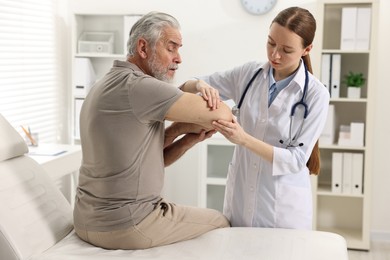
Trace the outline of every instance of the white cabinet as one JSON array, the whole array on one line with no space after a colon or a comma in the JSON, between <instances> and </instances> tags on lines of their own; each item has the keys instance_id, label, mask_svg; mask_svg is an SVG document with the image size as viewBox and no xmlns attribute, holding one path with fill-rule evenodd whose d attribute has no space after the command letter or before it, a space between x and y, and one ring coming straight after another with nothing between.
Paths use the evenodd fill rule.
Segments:
<instances>
[{"instance_id":1,"label":"white cabinet","mask_svg":"<svg viewBox=\"0 0 390 260\"><path fill-rule=\"evenodd\" d=\"M348 248L355 249L368 250L370 246L370 202L372 167L372 109L373 103L372 99L375 85L373 74L375 64L374 41L377 6L376 1L347 1L326 0L319 2L318 16L316 17L318 25L317 37L319 37L321 55L323 59L327 55L332 55L341 59L339 64L330 64L331 72L327 72L327 63L321 62L319 79L328 81L329 74L336 73L336 82L330 83L331 98L330 103L335 107L333 133L335 137L333 143L325 144L320 143L321 159L321 172L319 176L314 178L314 225L317 230L331 231L346 237ZM347 87L343 81L344 76L350 72L362 72L367 80L361 89L361 98L347 98ZM345 136L349 138L354 132L340 133L340 129L352 123L364 124L362 141L363 145L349 144L338 140ZM350 160L351 154L362 156L362 170L350 166L358 160ZM369 32L359 36L360 30L355 27L363 19ZM344 155L342 164L339 168L332 159L335 153ZM360 190L352 193L349 187L352 177L360 180L360 188L355 183L352 188ZM368 19L357 16L360 10L369 11L370 15ZM333 88L337 84L339 95L332 95ZM332 185L341 185L341 189L332 189ZM363 45L358 42L362 39L366 41ZM352 15L347 13L352 11Z\"/></svg>"},{"instance_id":2,"label":"white cabinet","mask_svg":"<svg viewBox=\"0 0 390 260\"><path fill-rule=\"evenodd\" d=\"M229 165L232 159L235 145L222 137L217 137L220 135L215 135L217 136L204 141L201 146L201 172L200 189L201 193L200 200L200 206L218 210L222 212L223 206L226 182L227 174Z\"/></svg>"},{"instance_id":3,"label":"white cabinet","mask_svg":"<svg viewBox=\"0 0 390 260\"><path fill-rule=\"evenodd\" d=\"M73 122L72 127L73 139L76 143L79 139L78 121L80 109L83 101L91 86L95 81L103 77L109 70L112 66L114 60L126 60L126 44L129 31L134 22L139 19L140 15L107 14L73 14L72 37L72 103L72 108Z\"/></svg>"}]
</instances>

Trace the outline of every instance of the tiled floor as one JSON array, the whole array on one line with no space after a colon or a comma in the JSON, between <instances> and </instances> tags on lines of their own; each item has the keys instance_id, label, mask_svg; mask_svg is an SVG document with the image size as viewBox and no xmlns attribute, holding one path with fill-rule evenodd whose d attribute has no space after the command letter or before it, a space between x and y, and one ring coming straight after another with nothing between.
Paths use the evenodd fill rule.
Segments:
<instances>
[{"instance_id":1,"label":"tiled floor","mask_svg":"<svg viewBox=\"0 0 390 260\"><path fill-rule=\"evenodd\" d=\"M390 260L390 241L374 241L372 242L371 243L371 248L369 252L363 251L349 250L348 252L349 256L349 260Z\"/></svg>"}]
</instances>

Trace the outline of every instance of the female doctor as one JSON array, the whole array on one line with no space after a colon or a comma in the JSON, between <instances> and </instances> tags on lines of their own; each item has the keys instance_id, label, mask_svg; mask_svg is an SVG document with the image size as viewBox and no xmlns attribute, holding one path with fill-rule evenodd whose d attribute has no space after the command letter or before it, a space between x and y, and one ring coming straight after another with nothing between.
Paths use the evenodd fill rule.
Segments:
<instances>
[{"instance_id":1,"label":"female doctor","mask_svg":"<svg viewBox=\"0 0 390 260\"><path fill-rule=\"evenodd\" d=\"M319 174L319 159L318 140L326 120L329 101L329 93L322 83L311 74L311 65L309 55L314 37L316 26L315 19L309 11L298 7L291 7L282 11L275 17L270 26L267 44L268 62L263 64L255 62L250 62L228 71L216 73L197 80L188 81L180 88L184 91L193 92L201 92L210 105L219 93L224 100L231 99L238 105L232 109L238 118L230 122L220 120L214 123L215 128L233 143L237 144L229 167L224 204L224 213L230 221L232 226L242 226L305 229L312 229L312 196L310 178L310 173Z\"/></svg>"}]
</instances>

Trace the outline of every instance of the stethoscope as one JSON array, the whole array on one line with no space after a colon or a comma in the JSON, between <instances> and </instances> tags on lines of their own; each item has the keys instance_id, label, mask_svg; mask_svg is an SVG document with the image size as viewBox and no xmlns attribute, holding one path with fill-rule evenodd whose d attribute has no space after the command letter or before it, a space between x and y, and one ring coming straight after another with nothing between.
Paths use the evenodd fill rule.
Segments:
<instances>
[{"instance_id":1,"label":"stethoscope","mask_svg":"<svg viewBox=\"0 0 390 260\"><path fill-rule=\"evenodd\" d=\"M303 143L297 143L298 136L300 137L303 126L308 113L308 105L304 102L307 94L308 84L308 71L304 63L305 75L305 83L302 98L292 106L290 114L289 137L287 140L283 141L284 140L279 140L280 144L285 144L286 148L291 147L303 146ZM254 80L262 70L262 68L257 70L248 83L239 101L238 105L233 106L232 110L232 114L238 117L240 113L240 109L248 90L252 84ZM293 136L292 131L293 122L295 117L295 111L298 106L303 106L304 110L303 117L302 121L295 136Z\"/></svg>"}]
</instances>

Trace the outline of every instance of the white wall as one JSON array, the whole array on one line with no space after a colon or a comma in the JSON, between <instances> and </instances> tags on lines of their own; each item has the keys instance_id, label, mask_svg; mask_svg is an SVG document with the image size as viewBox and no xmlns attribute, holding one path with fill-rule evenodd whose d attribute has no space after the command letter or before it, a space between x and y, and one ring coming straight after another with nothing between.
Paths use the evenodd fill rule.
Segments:
<instances>
[{"instance_id":1,"label":"white wall","mask_svg":"<svg viewBox=\"0 0 390 260\"><path fill-rule=\"evenodd\" d=\"M74 12L83 13L143 14L153 10L163 11L171 14L179 20L182 26L183 46L181 50L183 60L175 80L180 83L193 76L230 68L250 60L266 60L265 46L269 26L273 17L281 10L292 5L296 5L309 9L315 16L317 1L306 0L286 1L279 0L274 9L268 14L261 16L254 16L246 14L243 10L239 0L195 0L191 1L175 0L150 0L146 1L138 0L71 0L71 7ZM388 67L387 63L390 59L388 48L389 38L388 29L390 25L390 2L385 0L377 0L380 4L377 45L378 55L377 88L374 112L375 116L374 139L374 160L372 206L372 230L377 234L384 232L390 236L390 209L387 202L390 198L390 172L386 163L389 158L387 149L390 145L390 139L387 135L390 131L390 121L387 114L389 110L390 88L386 75ZM166 194L177 202L186 204L197 205L198 189L199 184L198 175L199 156L196 148L186 154L182 160L167 169ZM316 41L312 52L316 52ZM318 55L313 55L313 63ZM319 70L314 67L314 71Z\"/></svg>"},{"instance_id":2,"label":"white wall","mask_svg":"<svg viewBox=\"0 0 390 260\"><path fill-rule=\"evenodd\" d=\"M390 53L388 47L390 40L389 30L390 26L390 1L386 0L379 0L379 7L377 37L377 59L376 90L374 114L374 142L372 190L372 224L371 229L374 233L373 239L377 236L380 238L381 233L385 233L389 239L390 229L390 208L389 204L390 196L390 169L389 165L390 159L389 153L390 141L389 132L390 134L390 119L388 114L390 110L390 93L389 70Z\"/></svg>"}]
</instances>

